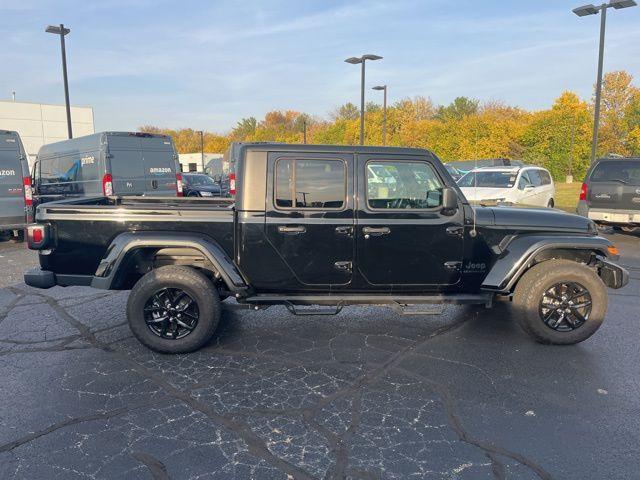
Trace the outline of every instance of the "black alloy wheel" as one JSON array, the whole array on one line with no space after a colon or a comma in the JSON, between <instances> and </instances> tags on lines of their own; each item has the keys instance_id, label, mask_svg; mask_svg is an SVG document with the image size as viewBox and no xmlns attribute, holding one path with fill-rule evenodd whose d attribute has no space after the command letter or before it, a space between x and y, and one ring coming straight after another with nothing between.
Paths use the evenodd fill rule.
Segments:
<instances>
[{"instance_id":1,"label":"black alloy wheel","mask_svg":"<svg viewBox=\"0 0 640 480\"><path fill-rule=\"evenodd\" d=\"M569 332L578 329L588 321L592 308L592 299L588 290L582 285L576 282L564 282L555 284L546 290L543 294L539 304L539 310L540 316L547 327L559 332Z\"/></svg>"},{"instance_id":2,"label":"black alloy wheel","mask_svg":"<svg viewBox=\"0 0 640 480\"><path fill-rule=\"evenodd\" d=\"M162 288L154 293L147 301L144 307L144 319L148 328L156 335L162 338L175 340L183 338L190 334L197 327L200 317L198 305L190 295L183 290L176 288Z\"/></svg>"}]
</instances>

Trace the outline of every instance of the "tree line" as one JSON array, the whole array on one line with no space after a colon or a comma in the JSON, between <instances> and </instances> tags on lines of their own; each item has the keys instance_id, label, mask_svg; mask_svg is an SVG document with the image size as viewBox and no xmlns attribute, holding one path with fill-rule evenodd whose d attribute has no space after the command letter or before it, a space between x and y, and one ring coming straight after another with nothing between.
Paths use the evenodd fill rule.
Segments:
<instances>
[{"instance_id":1,"label":"tree line","mask_svg":"<svg viewBox=\"0 0 640 480\"><path fill-rule=\"evenodd\" d=\"M588 168L593 124L593 99L585 101L572 92L566 90L546 110L530 111L495 101L481 103L473 98L459 97L448 105L437 106L428 98L420 96L398 100L387 108L387 145L426 148L433 151L444 161L490 158L507 158L521 160L547 168L557 181L563 181L568 174L580 180ZM231 131L225 134L204 132L204 147L206 152L225 152L233 141L273 141L302 144L306 130L307 143L353 145L359 143L359 108L351 103L337 107L326 119L291 110L268 112L262 120L251 117L241 119ZM632 76L623 70L605 74L603 84L598 155L640 156L640 89L634 85ZM145 125L140 131L172 135L179 153L200 152L200 133L190 128L174 130ZM365 143L369 145L382 145L383 110L381 105L371 102L365 108Z\"/></svg>"}]
</instances>

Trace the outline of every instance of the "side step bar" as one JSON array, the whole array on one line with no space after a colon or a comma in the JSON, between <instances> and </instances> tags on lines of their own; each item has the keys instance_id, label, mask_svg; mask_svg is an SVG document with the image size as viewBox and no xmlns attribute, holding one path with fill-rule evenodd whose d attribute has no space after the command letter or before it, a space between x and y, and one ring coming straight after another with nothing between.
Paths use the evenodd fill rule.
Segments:
<instances>
[{"instance_id":1,"label":"side step bar","mask_svg":"<svg viewBox=\"0 0 640 480\"><path fill-rule=\"evenodd\" d=\"M248 297L239 301L246 304L255 306L278 305L284 305L294 314L303 314L307 310L312 315L330 314L335 315L346 305L389 305L406 313L412 314L406 306L414 305L435 304L483 304L489 307L493 304L493 293L479 293L477 294L449 294L423 295L378 295L374 294L316 295L312 294L292 295L260 294ZM329 309L296 309L296 306L324 306L333 307ZM426 314L427 310L421 311L417 309L415 314ZM433 314L433 310L429 309L429 313Z\"/></svg>"}]
</instances>

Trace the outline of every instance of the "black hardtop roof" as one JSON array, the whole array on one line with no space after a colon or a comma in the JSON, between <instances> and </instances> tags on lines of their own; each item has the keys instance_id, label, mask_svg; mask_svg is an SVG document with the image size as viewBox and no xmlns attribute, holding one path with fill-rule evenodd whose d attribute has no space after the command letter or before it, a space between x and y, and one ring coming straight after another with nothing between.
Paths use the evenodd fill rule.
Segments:
<instances>
[{"instance_id":1,"label":"black hardtop roof","mask_svg":"<svg viewBox=\"0 0 640 480\"><path fill-rule=\"evenodd\" d=\"M419 148L398 147L339 145L303 144L289 144L273 142L248 142L240 144L239 148L241 152L248 150L298 152L353 153L351 154L364 153L370 154L375 153L385 153L397 155L426 155L436 157L431 151Z\"/></svg>"},{"instance_id":2,"label":"black hardtop roof","mask_svg":"<svg viewBox=\"0 0 640 480\"><path fill-rule=\"evenodd\" d=\"M88 135L60 141L43 145L38 152L38 156L48 155L52 153L57 154L66 151L81 151L86 148L91 148L100 143L104 137L112 136L127 137L152 138L160 138L172 140L170 136L162 134L155 134L139 132L105 131Z\"/></svg>"}]
</instances>

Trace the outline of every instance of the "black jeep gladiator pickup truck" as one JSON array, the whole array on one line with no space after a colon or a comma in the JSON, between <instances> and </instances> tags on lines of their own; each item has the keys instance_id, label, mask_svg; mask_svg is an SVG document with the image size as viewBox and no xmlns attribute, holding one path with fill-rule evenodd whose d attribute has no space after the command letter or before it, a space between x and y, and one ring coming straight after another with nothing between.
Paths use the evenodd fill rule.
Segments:
<instances>
[{"instance_id":1,"label":"black jeep gladiator pickup truck","mask_svg":"<svg viewBox=\"0 0 640 480\"><path fill-rule=\"evenodd\" d=\"M283 303L293 314L334 314L348 304L386 304L401 308L432 303L463 303L490 306L497 296L512 301L516 321L540 343L571 344L585 340L601 326L607 308L607 287L622 288L628 281L628 272L609 261L617 259L617 249L606 239L598 236L595 224L589 219L551 209L471 207L441 162L431 152L419 149L268 144L242 144L235 163L237 190L235 199L126 197L104 197L47 203L37 209L37 223L27 228L29 247L38 250L41 268L25 273L25 283L34 287L85 285L103 289L131 289L126 312L135 337L151 349L172 353L193 351L204 345L213 336L221 314L221 300L232 295L240 306L255 309Z\"/></svg>"}]
</instances>

